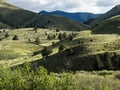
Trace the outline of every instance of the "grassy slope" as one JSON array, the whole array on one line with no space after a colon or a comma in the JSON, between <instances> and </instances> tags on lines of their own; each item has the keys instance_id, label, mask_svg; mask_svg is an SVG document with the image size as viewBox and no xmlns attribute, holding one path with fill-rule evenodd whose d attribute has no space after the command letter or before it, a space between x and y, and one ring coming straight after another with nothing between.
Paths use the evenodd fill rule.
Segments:
<instances>
[{"instance_id":1,"label":"grassy slope","mask_svg":"<svg viewBox=\"0 0 120 90\"><path fill-rule=\"evenodd\" d=\"M33 66L39 65L43 65L46 68L51 71L56 71L58 72L60 70L74 70L72 71L81 70L93 70L93 68L95 69L94 65L95 63L95 58L97 54L104 62L104 53L106 52L110 52L112 57L113 55L114 57L114 51L119 57L120 53L120 48L116 46L119 46L120 38L118 35L111 35L107 34L103 35L93 35L89 32L91 31L83 31L79 33L78 34L75 39L71 42L72 41L67 40L57 43L56 42L55 48L60 46L62 44L66 45L68 47L66 48L73 47L74 54L69 56L67 51L63 51L52 55L48 57L41 60L38 60L34 62L32 62L33 64ZM79 40L80 42L81 40L85 40L84 45L78 44ZM57 50L53 49L53 50L58 51L58 47ZM92 38L92 43L91 41ZM86 66L87 64L87 68Z\"/></svg>"},{"instance_id":2,"label":"grassy slope","mask_svg":"<svg viewBox=\"0 0 120 90\"><path fill-rule=\"evenodd\" d=\"M98 33L105 34L103 33L110 34L120 34L120 15L116 15L118 16L115 16L106 20L105 20L102 22L97 25L99 26L97 26L93 29L93 33Z\"/></svg>"},{"instance_id":3,"label":"grassy slope","mask_svg":"<svg viewBox=\"0 0 120 90\"><path fill-rule=\"evenodd\" d=\"M0 26L1 30L3 28L12 28L12 27L8 25L1 22L0 21Z\"/></svg>"},{"instance_id":4,"label":"grassy slope","mask_svg":"<svg viewBox=\"0 0 120 90\"><path fill-rule=\"evenodd\" d=\"M64 17L49 15L43 15L39 16L37 18L37 16L30 21L27 26L34 27L34 26L46 28L55 29L65 30L72 31L84 30L86 27L86 26L75 21Z\"/></svg>"},{"instance_id":5,"label":"grassy slope","mask_svg":"<svg viewBox=\"0 0 120 90\"><path fill-rule=\"evenodd\" d=\"M4 39L4 34L7 32L8 32L10 36L9 37L2 40L0 44L0 49L2 57L0 59L1 59L0 63L3 64L7 64L11 66L18 65L16 64L21 64L26 61L31 61L38 60L35 62L38 62L38 65L42 63L41 62L45 64L46 63L50 63L52 64L47 64L47 66L54 67L56 67L52 69L56 69L57 64L61 69L62 65L66 67L67 59L69 64L70 63L73 62L71 63L78 66L76 67L74 68L78 70L81 68L79 66L82 66L81 69L85 69L85 67L84 67L87 63L87 65L91 65L87 67L91 67L88 69L90 69L94 66L91 66L92 64L91 59L93 59L89 57L94 57L94 55L99 54L100 56L105 52L107 51L112 52L117 52L118 56L119 54L119 46L120 38L118 35L112 34L103 34L105 35L100 34L94 35L96 34L91 34L91 31L83 31L79 32L65 31L56 32L55 30L45 29L38 29L36 34L35 31L32 29L34 28L24 28L16 30L15 30L3 32L3 30L1 30L2 32L0 35L1 40L3 37ZM62 41L59 41L57 37L55 39L51 40L47 40L47 36L58 33L57 36L60 33L64 33L62 32L71 33L75 33L77 34L75 38L71 41L67 39ZM39 60L43 58L42 57L41 54L36 55L34 56L30 56L34 53L32 52L40 51L42 48L42 46L50 46L53 50L53 52L50 57L49 57L45 60ZM58 47L62 44L63 44L67 47L66 48L72 47L75 52L75 54L68 56L70 55L67 55L66 51L65 51L58 53ZM38 45L35 44L35 38L37 38L38 36L41 40L41 43ZM14 35L18 35L19 39L18 41L13 41L12 39ZM84 44L82 46L79 42L81 41L84 40ZM67 69L71 69L71 66L68 65ZM55 41L55 45L51 46L53 41L54 43ZM83 61L83 59L85 60L84 64L80 61ZM91 62L91 64L88 63ZM8 57L11 56L13 57ZM46 34L47 31L47 35ZM73 67L72 69L74 69Z\"/></svg>"},{"instance_id":6,"label":"grassy slope","mask_svg":"<svg viewBox=\"0 0 120 90\"><path fill-rule=\"evenodd\" d=\"M35 13L30 11L24 10L19 8L4 1L1 1L0 4L0 12L1 10L0 15L0 21L2 21L4 23L14 27L19 26L25 26L26 22L28 21L36 15Z\"/></svg>"},{"instance_id":7,"label":"grassy slope","mask_svg":"<svg viewBox=\"0 0 120 90\"><path fill-rule=\"evenodd\" d=\"M104 14L99 17L91 22L90 25L95 25L100 23L100 22L112 17L118 15L120 15L120 5L116 5L118 6L113 7L111 10Z\"/></svg>"}]
</instances>

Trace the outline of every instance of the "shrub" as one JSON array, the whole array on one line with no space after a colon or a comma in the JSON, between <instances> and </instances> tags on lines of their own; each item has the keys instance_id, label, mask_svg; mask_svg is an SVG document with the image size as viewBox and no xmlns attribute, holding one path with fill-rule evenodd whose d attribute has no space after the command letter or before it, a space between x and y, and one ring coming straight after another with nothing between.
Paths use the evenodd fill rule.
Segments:
<instances>
[{"instance_id":1,"label":"shrub","mask_svg":"<svg viewBox=\"0 0 120 90\"><path fill-rule=\"evenodd\" d=\"M69 53L67 54L70 55L74 54L74 49L73 51L72 47L69 48L65 50Z\"/></svg>"},{"instance_id":2,"label":"shrub","mask_svg":"<svg viewBox=\"0 0 120 90\"><path fill-rule=\"evenodd\" d=\"M65 49L66 47L64 45L60 45L59 48L59 52Z\"/></svg>"},{"instance_id":3,"label":"shrub","mask_svg":"<svg viewBox=\"0 0 120 90\"><path fill-rule=\"evenodd\" d=\"M67 37L67 33L65 32L61 35L63 35L63 39L66 39Z\"/></svg>"},{"instance_id":4,"label":"shrub","mask_svg":"<svg viewBox=\"0 0 120 90\"><path fill-rule=\"evenodd\" d=\"M4 33L7 31L4 29L3 32Z\"/></svg>"},{"instance_id":5,"label":"shrub","mask_svg":"<svg viewBox=\"0 0 120 90\"><path fill-rule=\"evenodd\" d=\"M63 37L62 33L59 33L58 38L59 40L63 40Z\"/></svg>"},{"instance_id":6,"label":"shrub","mask_svg":"<svg viewBox=\"0 0 120 90\"><path fill-rule=\"evenodd\" d=\"M118 74L117 75L116 73L115 78L120 80L120 73Z\"/></svg>"},{"instance_id":7,"label":"shrub","mask_svg":"<svg viewBox=\"0 0 120 90\"><path fill-rule=\"evenodd\" d=\"M39 37L38 36L35 40L35 42L38 46L41 42Z\"/></svg>"},{"instance_id":8,"label":"shrub","mask_svg":"<svg viewBox=\"0 0 120 90\"><path fill-rule=\"evenodd\" d=\"M69 35L69 40L72 41L74 37L71 35L70 37Z\"/></svg>"},{"instance_id":9,"label":"shrub","mask_svg":"<svg viewBox=\"0 0 120 90\"><path fill-rule=\"evenodd\" d=\"M35 30L35 33L37 33L37 30Z\"/></svg>"},{"instance_id":10,"label":"shrub","mask_svg":"<svg viewBox=\"0 0 120 90\"><path fill-rule=\"evenodd\" d=\"M57 29L56 28L56 32L59 32L61 30Z\"/></svg>"},{"instance_id":11,"label":"shrub","mask_svg":"<svg viewBox=\"0 0 120 90\"><path fill-rule=\"evenodd\" d=\"M51 40L51 36L49 34L47 37L48 40Z\"/></svg>"},{"instance_id":12,"label":"shrub","mask_svg":"<svg viewBox=\"0 0 120 90\"><path fill-rule=\"evenodd\" d=\"M35 32L38 28L36 27L34 27Z\"/></svg>"},{"instance_id":13,"label":"shrub","mask_svg":"<svg viewBox=\"0 0 120 90\"><path fill-rule=\"evenodd\" d=\"M111 54L108 52L107 52L104 54L105 64L106 69L112 69L113 68L112 65L113 67L111 60Z\"/></svg>"},{"instance_id":14,"label":"shrub","mask_svg":"<svg viewBox=\"0 0 120 90\"><path fill-rule=\"evenodd\" d=\"M45 35L47 35L47 32L45 30Z\"/></svg>"},{"instance_id":15,"label":"shrub","mask_svg":"<svg viewBox=\"0 0 120 90\"><path fill-rule=\"evenodd\" d=\"M19 40L17 35L14 35L13 39L11 40Z\"/></svg>"},{"instance_id":16,"label":"shrub","mask_svg":"<svg viewBox=\"0 0 120 90\"><path fill-rule=\"evenodd\" d=\"M56 44L54 43L56 42L52 42L52 45Z\"/></svg>"},{"instance_id":17,"label":"shrub","mask_svg":"<svg viewBox=\"0 0 120 90\"><path fill-rule=\"evenodd\" d=\"M99 70L103 69L104 65L102 61L98 55L95 55L95 69Z\"/></svg>"},{"instance_id":18,"label":"shrub","mask_svg":"<svg viewBox=\"0 0 120 90\"><path fill-rule=\"evenodd\" d=\"M45 46L42 50L41 52L43 57L47 57L48 55L52 53L52 49L50 49L50 48Z\"/></svg>"},{"instance_id":19,"label":"shrub","mask_svg":"<svg viewBox=\"0 0 120 90\"><path fill-rule=\"evenodd\" d=\"M51 35L53 34L49 34L47 38L49 40L55 39L56 35L55 34Z\"/></svg>"},{"instance_id":20,"label":"shrub","mask_svg":"<svg viewBox=\"0 0 120 90\"><path fill-rule=\"evenodd\" d=\"M9 33L7 31L5 34L5 38L9 37Z\"/></svg>"}]
</instances>

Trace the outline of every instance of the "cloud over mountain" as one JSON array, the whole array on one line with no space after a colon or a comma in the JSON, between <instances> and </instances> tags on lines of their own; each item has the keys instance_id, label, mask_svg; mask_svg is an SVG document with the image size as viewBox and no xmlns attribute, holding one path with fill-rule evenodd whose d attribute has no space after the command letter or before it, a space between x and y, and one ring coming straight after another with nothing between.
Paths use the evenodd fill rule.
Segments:
<instances>
[{"instance_id":1,"label":"cloud over mountain","mask_svg":"<svg viewBox=\"0 0 120 90\"><path fill-rule=\"evenodd\" d=\"M9 1L11 3L16 5L22 8L34 11L38 11L37 12L42 10L51 11L60 10L64 11L77 12L90 12L97 13L101 13L105 12L115 5L120 3L120 0L6 0Z\"/></svg>"}]
</instances>

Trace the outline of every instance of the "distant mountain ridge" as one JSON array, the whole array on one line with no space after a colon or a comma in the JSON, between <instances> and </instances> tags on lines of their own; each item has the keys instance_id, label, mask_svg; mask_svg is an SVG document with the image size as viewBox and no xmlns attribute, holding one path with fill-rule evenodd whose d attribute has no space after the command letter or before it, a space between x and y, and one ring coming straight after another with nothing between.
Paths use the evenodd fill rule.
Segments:
<instances>
[{"instance_id":1,"label":"distant mountain ridge","mask_svg":"<svg viewBox=\"0 0 120 90\"><path fill-rule=\"evenodd\" d=\"M69 19L68 19L64 17L55 16L49 15L41 15L35 12L34 12L27 10L22 9L6 2L7 1L1 0L0 1L0 23L1 21L0 26L0 28L6 28L4 27L9 28L9 27L18 28L27 28L31 27L46 28L51 29L51 28L55 29L66 30L73 30L77 31L80 30L84 30L86 26L87 25L80 24L79 22Z\"/></svg>"},{"instance_id":2,"label":"distant mountain ridge","mask_svg":"<svg viewBox=\"0 0 120 90\"><path fill-rule=\"evenodd\" d=\"M52 12L42 11L38 13L41 13L39 14L48 15L57 15L66 17L77 21L82 23L88 21L89 19L96 18L102 15L100 14L96 14L84 12L77 12L73 13L61 11L54 11Z\"/></svg>"}]
</instances>

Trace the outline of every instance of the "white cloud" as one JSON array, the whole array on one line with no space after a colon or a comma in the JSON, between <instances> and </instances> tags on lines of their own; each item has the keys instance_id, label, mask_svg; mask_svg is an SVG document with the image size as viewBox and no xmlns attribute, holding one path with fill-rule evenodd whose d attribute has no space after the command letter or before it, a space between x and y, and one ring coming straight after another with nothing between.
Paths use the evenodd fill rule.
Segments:
<instances>
[{"instance_id":1,"label":"white cloud","mask_svg":"<svg viewBox=\"0 0 120 90\"><path fill-rule=\"evenodd\" d=\"M113 5L118 4L120 3L120 0L6 0L13 4L25 9L26 9L39 12L40 11L42 10L51 11L59 10L73 12L90 12L97 13L101 13L105 12L110 9ZM104 9L102 8L105 7Z\"/></svg>"},{"instance_id":2,"label":"white cloud","mask_svg":"<svg viewBox=\"0 0 120 90\"><path fill-rule=\"evenodd\" d=\"M98 0L96 5L98 6L105 7L109 7L120 3L120 0Z\"/></svg>"}]
</instances>

